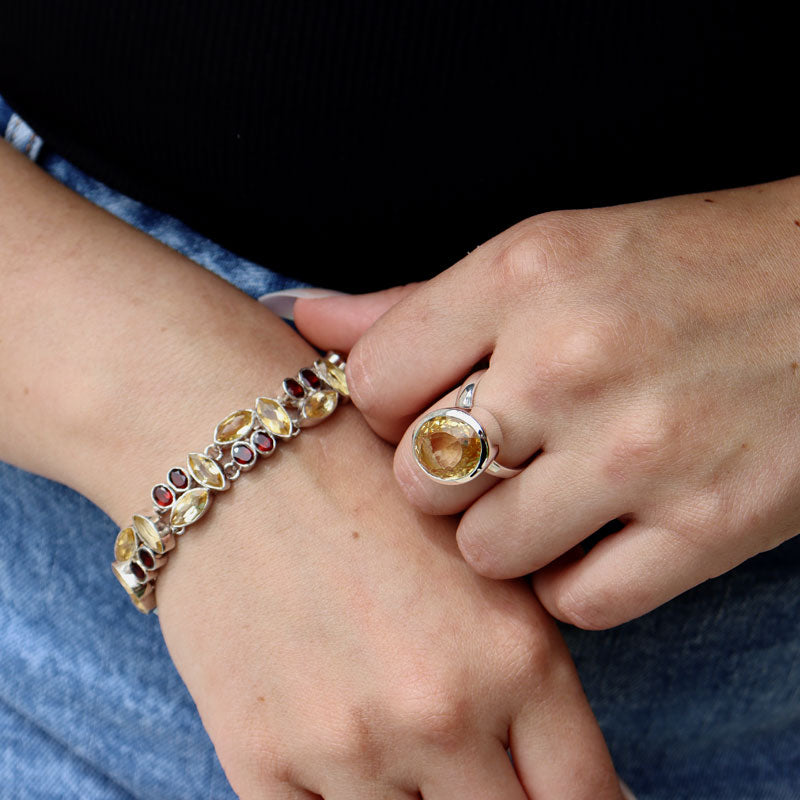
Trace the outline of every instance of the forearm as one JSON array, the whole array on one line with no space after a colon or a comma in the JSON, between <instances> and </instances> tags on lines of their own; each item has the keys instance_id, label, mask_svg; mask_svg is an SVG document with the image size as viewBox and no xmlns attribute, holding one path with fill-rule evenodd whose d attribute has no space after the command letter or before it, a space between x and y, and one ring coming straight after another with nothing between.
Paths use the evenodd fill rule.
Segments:
<instances>
[{"instance_id":1,"label":"forearm","mask_svg":"<svg viewBox=\"0 0 800 800\"><path fill-rule=\"evenodd\" d=\"M0 285L3 294L0 333L0 459L64 483L85 494L120 523L147 501L147 489L187 452L207 444L215 423L229 412L278 387L281 379L312 359L314 351L286 325L256 301L208 271L66 189L0 141Z\"/></svg>"}]
</instances>

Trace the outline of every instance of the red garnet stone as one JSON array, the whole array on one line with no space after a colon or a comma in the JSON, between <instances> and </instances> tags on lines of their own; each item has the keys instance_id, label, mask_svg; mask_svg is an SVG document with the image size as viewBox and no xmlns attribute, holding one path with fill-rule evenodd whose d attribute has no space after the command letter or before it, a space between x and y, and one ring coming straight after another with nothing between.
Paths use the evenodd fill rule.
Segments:
<instances>
[{"instance_id":1,"label":"red garnet stone","mask_svg":"<svg viewBox=\"0 0 800 800\"><path fill-rule=\"evenodd\" d=\"M262 431L256 431L252 437L252 441L258 452L263 454L271 452L274 446L274 442L271 437Z\"/></svg>"},{"instance_id":2,"label":"red garnet stone","mask_svg":"<svg viewBox=\"0 0 800 800\"><path fill-rule=\"evenodd\" d=\"M233 446L231 453L235 462L241 465L245 465L249 464L253 461L255 454L248 445L240 443Z\"/></svg>"},{"instance_id":3,"label":"red garnet stone","mask_svg":"<svg viewBox=\"0 0 800 800\"><path fill-rule=\"evenodd\" d=\"M293 378L288 378L284 380L283 387L286 394L293 398L298 399L303 397L305 393L305 390L299 382Z\"/></svg>"},{"instance_id":4,"label":"red garnet stone","mask_svg":"<svg viewBox=\"0 0 800 800\"><path fill-rule=\"evenodd\" d=\"M183 490L187 488L189 483L188 475L180 468L174 468L168 473L168 478L175 488L179 490Z\"/></svg>"},{"instance_id":5,"label":"red garnet stone","mask_svg":"<svg viewBox=\"0 0 800 800\"><path fill-rule=\"evenodd\" d=\"M174 496L171 490L165 484L160 484L154 487L152 495L155 502L161 507L168 507L174 502Z\"/></svg>"},{"instance_id":6,"label":"red garnet stone","mask_svg":"<svg viewBox=\"0 0 800 800\"><path fill-rule=\"evenodd\" d=\"M310 368L305 368L301 371L300 375L302 379L311 389L316 390L321 389L321 380Z\"/></svg>"},{"instance_id":7,"label":"red garnet stone","mask_svg":"<svg viewBox=\"0 0 800 800\"><path fill-rule=\"evenodd\" d=\"M141 547L137 552L138 557L140 562L148 569L152 569L155 564L155 560L152 554L147 550Z\"/></svg>"}]
</instances>

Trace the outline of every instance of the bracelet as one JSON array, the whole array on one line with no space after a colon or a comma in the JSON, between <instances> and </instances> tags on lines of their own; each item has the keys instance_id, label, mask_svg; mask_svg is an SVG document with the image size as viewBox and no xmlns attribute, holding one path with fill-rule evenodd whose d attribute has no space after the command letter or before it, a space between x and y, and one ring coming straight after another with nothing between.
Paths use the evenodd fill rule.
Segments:
<instances>
[{"instance_id":1,"label":"bracelet","mask_svg":"<svg viewBox=\"0 0 800 800\"><path fill-rule=\"evenodd\" d=\"M242 473L250 470L260 458L268 458L275 452L278 440L295 438L304 428L318 424L330 416L341 402L346 402L349 396L345 375L345 361L339 353L328 352L325 356L299 371L296 377L284 379L280 398L257 397L253 409L241 409L228 414L215 428L214 441L201 452L188 453L186 467L177 466L168 470L166 482L156 484L151 491L153 510L147 509L132 516L132 524L121 529L115 540L112 569L136 608L145 614L156 609L155 586L157 577L186 527L197 522L209 510L214 492L226 492ZM225 460L225 450L229 450L229 460Z\"/></svg>"}]
</instances>

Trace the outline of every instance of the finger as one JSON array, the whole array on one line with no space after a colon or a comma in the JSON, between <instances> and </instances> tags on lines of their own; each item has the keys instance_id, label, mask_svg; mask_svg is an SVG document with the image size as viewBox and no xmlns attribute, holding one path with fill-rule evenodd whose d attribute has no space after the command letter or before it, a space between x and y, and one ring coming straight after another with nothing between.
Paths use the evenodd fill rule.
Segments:
<instances>
[{"instance_id":1,"label":"finger","mask_svg":"<svg viewBox=\"0 0 800 800\"><path fill-rule=\"evenodd\" d=\"M544 437L543 424L526 404L524 392L508 394L505 372L493 362L489 369L472 375L467 380L480 379L474 395L475 408L489 411L497 423L501 438L492 433L500 447L497 462L507 466L514 466L529 459L542 445ZM414 458L413 435L421 417L418 417L406 430L396 450L394 462L395 476L412 504L429 514L452 514L466 509L485 493L491 494L498 483L504 482L485 473L464 484L442 484L432 480L420 467ZM455 405L458 393L458 387L446 395L425 412ZM513 484L519 477L504 480Z\"/></svg>"},{"instance_id":2,"label":"finger","mask_svg":"<svg viewBox=\"0 0 800 800\"><path fill-rule=\"evenodd\" d=\"M492 284L492 271L486 268L485 257L478 258L475 251L469 257L421 286L387 311L353 346L347 361L348 382L354 401L375 430L385 438L397 441L403 430L420 411L462 380L477 362L492 352L498 328L507 304L504 287Z\"/></svg>"},{"instance_id":3,"label":"finger","mask_svg":"<svg viewBox=\"0 0 800 800\"><path fill-rule=\"evenodd\" d=\"M528 797L535 799L558 798L562 800L622 800L621 787L602 734L586 698L566 647L562 642L562 656L549 672L551 679L540 684L532 690L531 701L513 718L509 732L511 751L515 768Z\"/></svg>"},{"instance_id":4,"label":"finger","mask_svg":"<svg viewBox=\"0 0 800 800\"><path fill-rule=\"evenodd\" d=\"M528 800L528 796L522 786L504 746L495 739L483 745L479 752L471 752L460 759L454 759L447 763L432 776L419 784L423 800Z\"/></svg>"},{"instance_id":5,"label":"finger","mask_svg":"<svg viewBox=\"0 0 800 800\"><path fill-rule=\"evenodd\" d=\"M571 452L544 452L537 456L520 475L500 482L468 508L459 523L456 540L463 556L476 572L491 578L509 578L521 576L545 566L585 539L608 522L627 512L627 499L611 489L601 478L590 455Z\"/></svg>"},{"instance_id":6,"label":"finger","mask_svg":"<svg viewBox=\"0 0 800 800\"><path fill-rule=\"evenodd\" d=\"M633 521L617 532L600 541L582 558L566 563L555 564L533 574L532 584L543 605L559 620L587 629L605 629L628 621L648 612L686 590L739 564L747 556L731 551L721 558L711 558L709 553L693 543L690 537L672 529L651 525L641 521Z\"/></svg>"},{"instance_id":7,"label":"finger","mask_svg":"<svg viewBox=\"0 0 800 800\"><path fill-rule=\"evenodd\" d=\"M358 295L340 295L324 298L299 298L294 305L294 322L299 331L307 340L321 349L330 349L348 352L357 340L381 315L421 284L412 283L407 285L395 287L382 291Z\"/></svg>"}]
</instances>

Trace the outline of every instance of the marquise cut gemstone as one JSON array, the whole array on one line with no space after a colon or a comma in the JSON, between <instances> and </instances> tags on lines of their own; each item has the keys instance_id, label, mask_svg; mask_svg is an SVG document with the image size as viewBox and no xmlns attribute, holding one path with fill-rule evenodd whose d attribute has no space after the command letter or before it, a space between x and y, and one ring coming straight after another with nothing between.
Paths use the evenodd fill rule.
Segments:
<instances>
[{"instance_id":1,"label":"marquise cut gemstone","mask_svg":"<svg viewBox=\"0 0 800 800\"><path fill-rule=\"evenodd\" d=\"M272 434L281 437L287 437L291 435L293 428L292 421L287 411L275 400L271 398L261 397L257 399L256 408L256 412L263 426Z\"/></svg>"},{"instance_id":2,"label":"marquise cut gemstone","mask_svg":"<svg viewBox=\"0 0 800 800\"><path fill-rule=\"evenodd\" d=\"M188 469L193 479L202 486L211 489L220 490L224 488L226 481L221 468L218 463L208 456L200 453L190 453L187 457L187 463Z\"/></svg>"},{"instance_id":3,"label":"marquise cut gemstone","mask_svg":"<svg viewBox=\"0 0 800 800\"><path fill-rule=\"evenodd\" d=\"M464 421L445 416L437 416L421 424L414 437L414 456L427 472L440 479L453 480L464 478L472 474L480 462L482 451L481 440L474 429Z\"/></svg>"},{"instance_id":4,"label":"marquise cut gemstone","mask_svg":"<svg viewBox=\"0 0 800 800\"><path fill-rule=\"evenodd\" d=\"M202 487L198 487L189 490L180 496L173 507L170 519L170 524L176 527L182 527L193 523L202 517L210 505L211 495L208 489Z\"/></svg>"},{"instance_id":5,"label":"marquise cut gemstone","mask_svg":"<svg viewBox=\"0 0 800 800\"><path fill-rule=\"evenodd\" d=\"M228 444L246 435L252 427L253 423L253 412L249 409L243 409L232 413L222 420L216 427L214 437L216 442L223 444Z\"/></svg>"},{"instance_id":6,"label":"marquise cut gemstone","mask_svg":"<svg viewBox=\"0 0 800 800\"><path fill-rule=\"evenodd\" d=\"M307 398L303 406L303 411L304 415L311 419L323 419L332 413L336 408L338 401L338 396L337 392L329 390L321 390L313 393Z\"/></svg>"},{"instance_id":7,"label":"marquise cut gemstone","mask_svg":"<svg viewBox=\"0 0 800 800\"><path fill-rule=\"evenodd\" d=\"M119 531L115 543L114 549L115 559L118 561L126 561L132 557L136 549L137 544L136 540L136 536L132 527L127 527Z\"/></svg>"},{"instance_id":8,"label":"marquise cut gemstone","mask_svg":"<svg viewBox=\"0 0 800 800\"><path fill-rule=\"evenodd\" d=\"M342 395L349 397L349 391L347 385L346 376L344 370L340 367L327 359L322 359L314 364L319 366L324 375L327 382L330 386Z\"/></svg>"},{"instance_id":9,"label":"marquise cut gemstone","mask_svg":"<svg viewBox=\"0 0 800 800\"><path fill-rule=\"evenodd\" d=\"M157 553L164 553L164 546L159 533L153 521L148 517L141 514L134 514L132 519L135 530L140 540Z\"/></svg>"}]
</instances>

